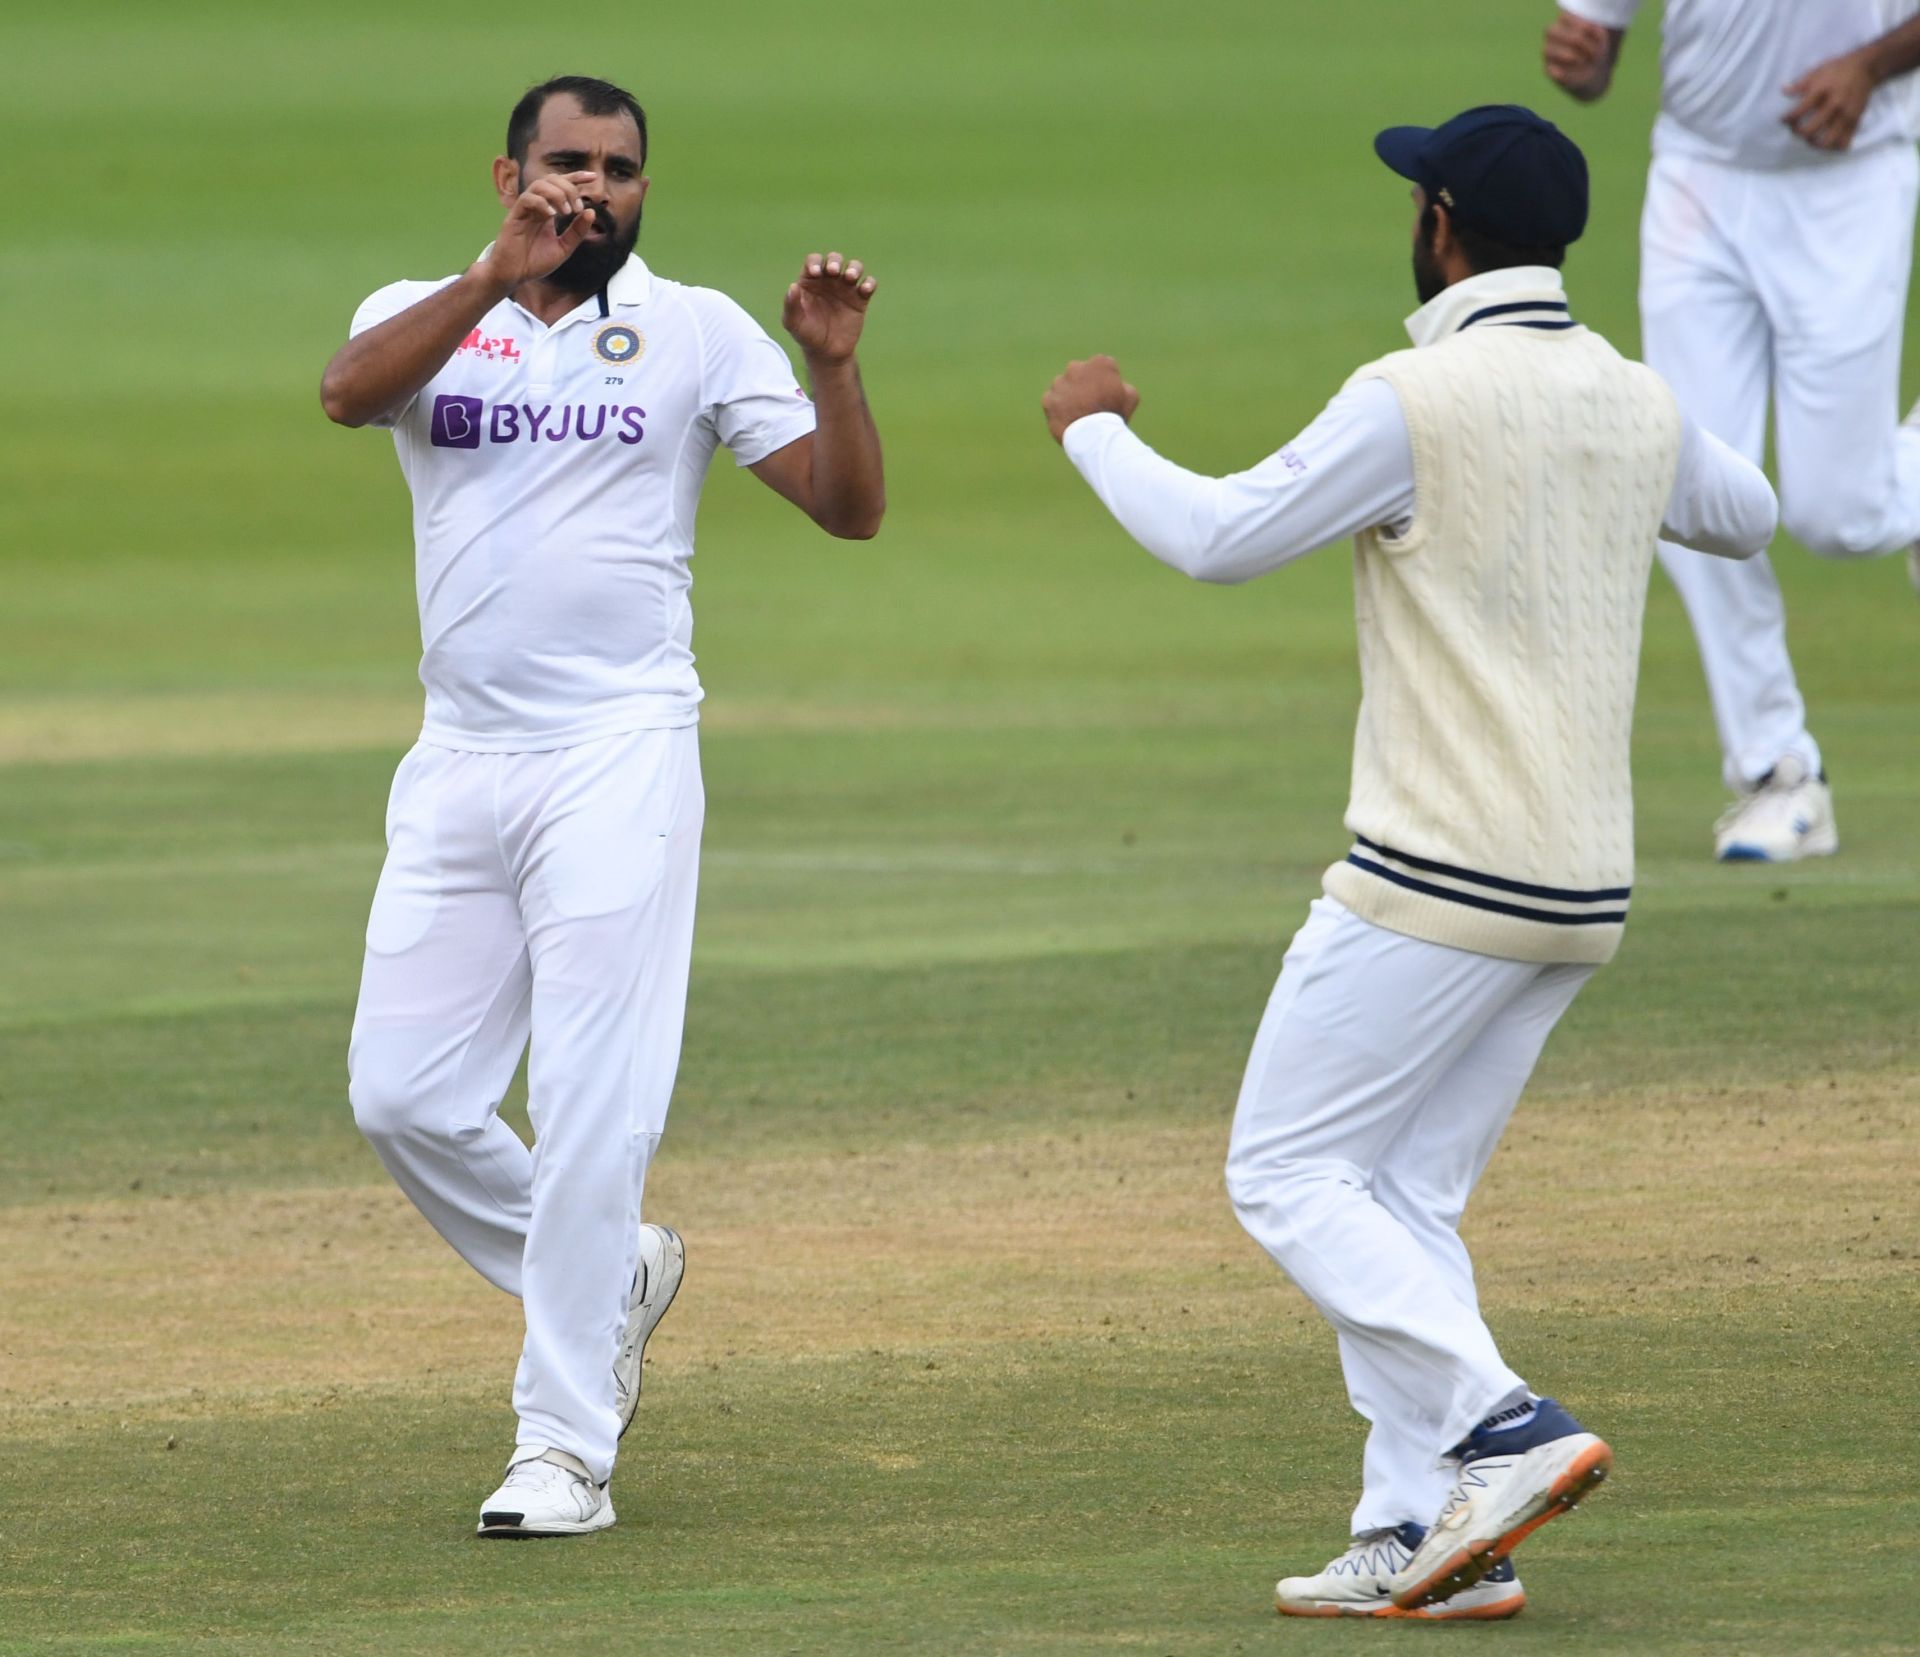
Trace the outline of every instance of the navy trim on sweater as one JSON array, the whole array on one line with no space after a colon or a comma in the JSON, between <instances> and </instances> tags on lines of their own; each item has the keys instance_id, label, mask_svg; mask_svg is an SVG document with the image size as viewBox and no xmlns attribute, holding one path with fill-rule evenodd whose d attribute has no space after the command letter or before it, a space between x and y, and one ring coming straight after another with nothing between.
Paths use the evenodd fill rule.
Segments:
<instances>
[{"instance_id":1,"label":"navy trim on sweater","mask_svg":"<svg viewBox=\"0 0 1920 1657\"><path fill-rule=\"evenodd\" d=\"M1455 331L1461 331L1489 318L1524 312L1555 312L1564 317L1569 314L1569 306L1566 302L1534 301L1515 301L1484 307L1468 315ZM1533 323L1528 326L1557 326L1550 323ZM1573 326L1571 322L1558 324L1558 326Z\"/></svg>"},{"instance_id":2,"label":"navy trim on sweater","mask_svg":"<svg viewBox=\"0 0 1920 1657\"><path fill-rule=\"evenodd\" d=\"M1566 889L1522 882L1449 865L1394 849L1356 833L1356 842L1372 852L1427 872L1513 894L1572 903L1591 903L1630 899L1632 887L1616 887L1588 890Z\"/></svg>"},{"instance_id":3,"label":"navy trim on sweater","mask_svg":"<svg viewBox=\"0 0 1920 1657\"><path fill-rule=\"evenodd\" d=\"M1627 917L1624 910L1569 913L1536 909L1462 892L1404 875L1350 853L1345 861L1364 871L1407 889L1473 908L1531 921L1555 925L1624 924Z\"/></svg>"}]
</instances>

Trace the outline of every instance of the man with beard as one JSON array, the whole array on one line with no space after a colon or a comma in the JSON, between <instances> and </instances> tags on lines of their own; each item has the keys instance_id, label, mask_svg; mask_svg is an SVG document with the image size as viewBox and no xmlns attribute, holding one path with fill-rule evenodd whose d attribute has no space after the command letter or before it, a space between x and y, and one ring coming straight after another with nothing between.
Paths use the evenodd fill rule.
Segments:
<instances>
[{"instance_id":1,"label":"man with beard","mask_svg":"<svg viewBox=\"0 0 1920 1657\"><path fill-rule=\"evenodd\" d=\"M373 902L348 1066L355 1119L409 1198L473 1267L524 1303L526 1336L513 1390L520 1430L504 1483L481 1507L481 1536L579 1535L614 1523L607 1483L640 1389L644 1342L679 1287L684 1255L673 1231L640 1221L643 1180L663 1128L681 1043L703 805L688 589L696 507L707 467L718 445L835 536L871 538L885 511L881 451L854 357L875 283L857 260L811 253L785 296L784 324L804 353L814 401L797 389L786 354L729 298L655 276L633 252L648 184L646 115L631 95L603 80L569 75L531 89L514 109L492 178L507 214L492 245L460 276L384 287L363 304L322 382L322 406L336 423L390 427L412 495L427 711L420 741L399 766L388 809L388 855ZM531 1151L495 1114L530 1037Z\"/></svg>"},{"instance_id":2,"label":"man with beard","mask_svg":"<svg viewBox=\"0 0 1920 1657\"><path fill-rule=\"evenodd\" d=\"M1043 402L1052 433L1118 521L1156 557L1198 580L1238 583L1352 535L1362 686L1347 825L1355 837L1291 945L1253 1046L1232 1129L1226 1182L1239 1219L1334 1325L1353 1407L1372 1423L1351 1545L1320 1572L1279 1582L1283 1614L1501 1618L1525 1602L1507 1555L1532 1529L1578 1502L1610 1469L1610 1448L1505 1364L1483 1319L1457 1224L1554 1024L1621 938L1633 878L1629 742L1643 603L1657 538L1740 559L1768 544L1777 511L1763 474L1682 416L1665 384L1573 319L1558 268L1587 221L1587 171L1578 148L1530 110L1493 105L1433 128L1390 128L1375 141L1381 159L1416 185L1414 346L1362 368L1301 436L1246 473L1208 479L1165 461L1128 429L1138 398L1108 357L1070 365Z\"/></svg>"}]
</instances>

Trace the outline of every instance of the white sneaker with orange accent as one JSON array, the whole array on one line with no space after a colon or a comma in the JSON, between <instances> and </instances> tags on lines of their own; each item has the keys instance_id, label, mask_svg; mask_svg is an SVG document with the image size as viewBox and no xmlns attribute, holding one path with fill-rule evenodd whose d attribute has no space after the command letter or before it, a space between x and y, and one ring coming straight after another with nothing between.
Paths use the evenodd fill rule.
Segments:
<instances>
[{"instance_id":1,"label":"white sneaker with orange accent","mask_svg":"<svg viewBox=\"0 0 1920 1657\"><path fill-rule=\"evenodd\" d=\"M1509 1562L1504 1562L1481 1581L1444 1604L1405 1611L1392 1604L1392 1582L1424 1537L1423 1527L1408 1522L1395 1528L1375 1530L1353 1538L1349 1548L1315 1575L1284 1578L1276 1585L1275 1608L1281 1615L1301 1617L1352 1616L1430 1620L1495 1620L1514 1616L1525 1606L1525 1595Z\"/></svg>"},{"instance_id":2,"label":"white sneaker with orange accent","mask_svg":"<svg viewBox=\"0 0 1920 1657\"><path fill-rule=\"evenodd\" d=\"M1484 1579L1520 1542L1547 1521L1572 1509L1607 1476L1613 1462L1610 1446L1586 1430L1552 1399L1539 1399L1531 1417L1517 1427L1492 1431L1477 1429L1456 1451L1459 1467L1456 1485L1437 1519L1393 1581L1392 1600L1406 1611L1450 1602Z\"/></svg>"}]
</instances>

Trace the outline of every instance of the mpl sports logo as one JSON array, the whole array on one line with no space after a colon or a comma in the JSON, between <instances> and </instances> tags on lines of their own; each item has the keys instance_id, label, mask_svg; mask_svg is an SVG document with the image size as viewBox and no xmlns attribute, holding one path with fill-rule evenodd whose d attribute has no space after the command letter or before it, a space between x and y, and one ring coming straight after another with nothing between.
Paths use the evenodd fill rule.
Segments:
<instances>
[{"instance_id":1,"label":"mpl sports logo","mask_svg":"<svg viewBox=\"0 0 1920 1657\"><path fill-rule=\"evenodd\" d=\"M507 403L486 404L482 399L458 395L438 395L433 404L430 429L431 444L436 447L473 450L488 445L595 442L610 438L626 446L638 445L644 438L646 410L634 405L570 403L556 406Z\"/></svg>"},{"instance_id":2,"label":"mpl sports logo","mask_svg":"<svg viewBox=\"0 0 1920 1657\"><path fill-rule=\"evenodd\" d=\"M491 337L484 335L475 327L454 350L456 355L468 353L476 355L484 360L518 363L521 359L516 340L509 336Z\"/></svg>"}]
</instances>

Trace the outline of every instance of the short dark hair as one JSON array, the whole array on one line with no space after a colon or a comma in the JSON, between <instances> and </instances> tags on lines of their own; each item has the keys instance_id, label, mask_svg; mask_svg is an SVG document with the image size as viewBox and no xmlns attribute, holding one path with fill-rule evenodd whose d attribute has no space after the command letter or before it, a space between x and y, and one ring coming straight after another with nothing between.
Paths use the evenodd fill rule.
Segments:
<instances>
[{"instance_id":1,"label":"short dark hair","mask_svg":"<svg viewBox=\"0 0 1920 1657\"><path fill-rule=\"evenodd\" d=\"M648 128L645 112L633 95L615 84L595 77L566 75L554 77L529 89L514 106L508 121L506 148L510 158L523 165L545 103L553 96L563 94L575 97L585 115L606 117L623 111L632 117L638 129L642 165L647 160Z\"/></svg>"},{"instance_id":2,"label":"short dark hair","mask_svg":"<svg viewBox=\"0 0 1920 1657\"><path fill-rule=\"evenodd\" d=\"M1465 224L1450 214L1452 234L1461 254L1476 274L1512 267L1538 265L1562 268L1567 252L1566 245L1518 246L1500 241ZM1423 241L1431 243L1437 225L1436 204L1428 202L1421 212L1420 231Z\"/></svg>"}]
</instances>

